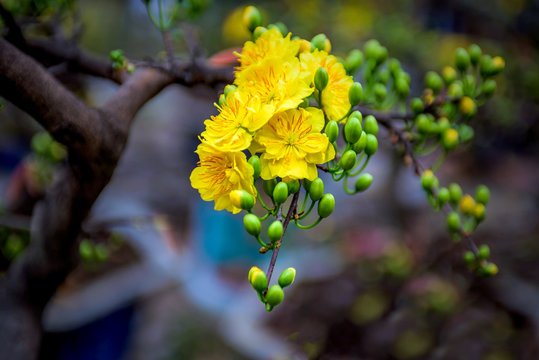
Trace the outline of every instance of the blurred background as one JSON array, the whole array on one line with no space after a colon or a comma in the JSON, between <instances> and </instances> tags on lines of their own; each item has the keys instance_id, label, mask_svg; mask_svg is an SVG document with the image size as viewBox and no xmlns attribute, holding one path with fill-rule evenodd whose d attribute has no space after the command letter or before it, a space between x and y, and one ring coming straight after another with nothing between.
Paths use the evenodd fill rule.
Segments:
<instances>
[{"instance_id":1,"label":"blurred background","mask_svg":"<svg viewBox=\"0 0 539 360\"><path fill-rule=\"evenodd\" d=\"M372 38L378 39L412 76L412 96L420 96L426 71L453 64L455 48L477 43L487 53L504 57L507 69L497 78L498 90L473 121L476 136L470 144L453 153L438 173L441 183L460 182L465 192L474 193L476 185L487 184L493 193L486 219L473 236L477 244L488 244L500 272L495 278L478 278L461 262L465 246L452 242L445 228L444 215L432 211L413 171L402 163L383 128L380 135L381 148L367 169L376 179L367 193L347 196L339 183L326 182L327 190L336 195L337 211L313 230L301 231L290 227L277 263L276 273L290 266L297 268L296 283L287 290L284 303L268 314L247 282L247 272L254 264L266 270L271 256L259 255L257 243L243 231L241 216L213 210L213 203L204 203L188 181L196 162L195 150L204 120L217 112L213 105L222 89L169 87L139 111L127 147L113 178L96 203L81 235L81 264L60 289L45 311L43 359L474 359L490 360L539 359L539 0L444 1L374 0L196 1L204 9L185 23L197 32L201 47L209 56L227 48L240 47L249 36L240 19L244 5L258 5L267 23L282 21L293 34L308 39L322 31L331 39L334 53L343 55ZM27 245L31 212L66 153L46 135L32 119L4 100L0 114L0 270L4 272ZM64 20L82 23L80 43L85 50L106 57L112 49L122 49L130 60L165 56L160 36L140 0L78 0L74 6L76 16ZM106 80L72 75L62 80L90 104L102 105L117 86ZM1 1L7 8L24 7L22 14L48 16L42 1ZM185 26L173 30L176 51L188 53L182 36Z\"/></svg>"}]
</instances>

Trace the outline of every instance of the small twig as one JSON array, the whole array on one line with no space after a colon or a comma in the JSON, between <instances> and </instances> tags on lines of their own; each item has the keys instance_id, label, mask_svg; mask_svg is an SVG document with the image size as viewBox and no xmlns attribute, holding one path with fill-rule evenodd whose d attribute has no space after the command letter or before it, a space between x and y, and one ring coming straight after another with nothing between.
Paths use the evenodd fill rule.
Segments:
<instances>
[{"instance_id":1,"label":"small twig","mask_svg":"<svg viewBox=\"0 0 539 360\"><path fill-rule=\"evenodd\" d=\"M283 225L283 234L280 240L276 243L276 247L273 251L272 257L268 269L267 274L268 284L270 284L271 279L272 275L278 255L281 245L287 229L289 223L294 213L296 212L298 199L299 199L300 191L297 191L294 195L291 202L288 212L284 220ZM300 189L301 187L301 180L300 182ZM279 211L281 212L281 207Z\"/></svg>"},{"instance_id":2,"label":"small twig","mask_svg":"<svg viewBox=\"0 0 539 360\"><path fill-rule=\"evenodd\" d=\"M175 68L175 59L173 47L172 40L170 33L171 32L167 29L161 31L162 36L165 47L166 52L168 57L169 63L170 68L173 69Z\"/></svg>"}]
</instances>

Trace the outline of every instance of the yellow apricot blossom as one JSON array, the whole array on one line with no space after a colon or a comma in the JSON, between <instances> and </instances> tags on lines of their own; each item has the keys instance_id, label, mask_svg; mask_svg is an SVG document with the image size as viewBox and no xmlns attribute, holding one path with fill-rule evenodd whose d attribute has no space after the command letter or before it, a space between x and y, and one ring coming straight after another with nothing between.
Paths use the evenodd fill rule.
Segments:
<instances>
[{"instance_id":1,"label":"yellow apricot blossom","mask_svg":"<svg viewBox=\"0 0 539 360\"><path fill-rule=\"evenodd\" d=\"M205 140L221 151L240 151L246 149L250 146L253 135L251 134L266 124L273 114L271 105L262 104L258 98L254 97L249 97L245 92L235 91L227 97L225 106L216 105L220 113L216 116L212 116L211 119L204 122L206 129L201 135Z\"/></svg>"},{"instance_id":2,"label":"yellow apricot blossom","mask_svg":"<svg viewBox=\"0 0 539 360\"><path fill-rule=\"evenodd\" d=\"M326 87L322 92L322 107L329 120L334 120L336 121L343 120L351 107L348 96L349 91L354 82L352 77L347 75L344 67L335 56L331 55L324 51L320 51L317 49L313 52L305 52L300 54L302 70L310 74L311 81L314 81L314 76L318 68L322 67L326 69L328 73L328 83Z\"/></svg>"},{"instance_id":3,"label":"yellow apricot blossom","mask_svg":"<svg viewBox=\"0 0 539 360\"><path fill-rule=\"evenodd\" d=\"M230 192L234 190L244 190L255 197L257 193L254 185L254 181L253 177L254 171L253 167L247 162L245 154L241 152L225 152L219 151L210 144L203 142L198 147L196 152L199 156L200 160L197 167L193 170L190 176L191 186L199 191L202 199L206 201L215 201L215 210L220 210L225 209L235 214L243 209L234 206L230 198Z\"/></svg>"},{"instance_id":4,"label":"yellow apricot blossom","mask_svg":"<svg viewBox=\"0 0 539 360\"><path fill-rule=\"evenodd\" d=\"M291 109L277 114L262 128L257 133L255 139L257 143L264 147L261 158L261 178L266 179L280 177L286 180L306 178L313 181L317 176L316 164L324 163L334 158L335 152L326 135L321 133L324 126L324 115L320 109L310 107L306 109Z\"/></svg>"},{"instance_id":5,"label":"yellow apricot blossom","mask_svg":"<svg viewBox=\"0 0 539 360\"><path fill-rule=\"evenodd\" d=\"M242 49L241 54L236 54L239 58L240 66L236 68L236 77L242 77L242 71L252 65L260 63L264 59L272 57L285 61L296 56L298 53L300 46L300 42L297 40L291 40L291 32L285 38L277 28L272 28L261 34L255 42L247 41Z\"/></svg>"},{"instance_id":6,"label":"yellow apricot blossom","mask_svg":"<svg viewBox=\"0 0 539 360\"><path fill-rule=\"evenodd\" d=\"M282 59L268 58L258 64L251 66L244 71L241 80L235 79L239 90L247 93L253 97L257 97L264 104L272 105L273 114L290 109L295 108L307 97L313 92L312 81L310 74L301 71L299 59L294 57L288 61L283 61Z\"/></svg>"}]
</instances>

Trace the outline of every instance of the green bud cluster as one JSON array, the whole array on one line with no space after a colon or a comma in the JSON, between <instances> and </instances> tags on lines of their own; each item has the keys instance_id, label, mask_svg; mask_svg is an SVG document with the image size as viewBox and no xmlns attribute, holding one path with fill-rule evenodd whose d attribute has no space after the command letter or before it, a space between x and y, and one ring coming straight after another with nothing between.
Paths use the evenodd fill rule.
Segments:
<instances>
[{"instance_id":1,"label":"green bud cluster","mask_svg":"<svg viewBox=\"0 0 539 360\"><path fill-rule=\"evenodd\" d=\"M284 288L291 285L295 281L296 270L293 268L288 268L281 273L278 279L278 283L268 287L268 279L265 273L257 267L252 267L249 272L248 277L249 282L258 295L261 302L265 304L266 309L269 313L273 308L281 304L284 299Z\"/></svg>"}]
</instances>

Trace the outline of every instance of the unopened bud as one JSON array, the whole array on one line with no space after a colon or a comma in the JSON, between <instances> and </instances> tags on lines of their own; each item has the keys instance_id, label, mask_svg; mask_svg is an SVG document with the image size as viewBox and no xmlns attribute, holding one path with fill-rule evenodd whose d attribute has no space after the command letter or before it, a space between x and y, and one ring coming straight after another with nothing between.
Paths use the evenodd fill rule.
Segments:
<instances>
[{"instance_id":1,"label":"unopened bud","mask_svg":"<svg viewBox=\"0 0 539 360\"><path fill-rule=\"evenodd\" d=\"M483 185L481 185L477 187L475 197L477 202L481 204L487 205L490 199L490 192L487 186Z\"/></svg>"},{"instance_id":2,"label":"unopened bud","mask_svg":"<svg viewBox=\"0 0 539 360\"><path fill-rule=\"evenodd\" d=\"M460 228L460 217L458 213L456 212L452 212L448 215L447 220L447 226L449 231L453 233L458 231Z\"/></svg>"},{"instance_id":3,"label":"unopened bud","mask_svg":"<svg viewBox=\"0 0 539 360\"><path fill-rule=\"evenodd\" d=\"M458 130L461 143L466 143L470 141L474 136L474 130L470 126L465 124L461 124Z\"/></svg>"},{"instance_id":4,"label":"unopened bud","mask_svg":"<svg viewBox=\"0 0 539 360\"><path fill-rule=\"evenodd\" d=\"M456 52L455 61L456 68L460 70L460 71L464 71L469 67L470 63L470 57L468 53L465 49L461 48L458 48Z\"/></svg>"},{"instance_id":5,"label":"unopened bud","mask_svg":"<svg viewBox=\"0 0 539 360\"><path fill-rule=\"evenodd\" d=\"M355 187L356 192L362 192L368 189L372 183L373 179L372 175L368 173L365 173L356 180Z\"/></svg>"},{"instance_id":6,"label":"unopened bud","mask_svg":"<svg viewBox=\"0 0 539 360\"><path fill-rule=\"evenodd\" d=\"M362 131L361 135L358 141L352 145L352 149L358 154L364 151L365 148L367 143L367 133L364 131Z\"/></svg>"},{"instance_id":7,"label":"unopened bud","mask_svg":"<svg viewBox=\"0 0 539 360\"><path fill-rule=\"evenodd\" d=\"M443 187L439 189L438 194L438 201L440 205L442 205L449 202L450 200L450 193L448 189L444 187Z\"/></svg>"},{"instance_id":8,"label":"unopened bud","mask_svg":"<svg viewBox=\"0 0 539 360\"><path fill-rule=\"evenodd\" d=\"M369 115L365 117L364 129L367 134L371 134L375 136L378 134L379 128L378 123L376 119L373 115Z\"/></svg>"},{"instance_id":9,"label":"unopened bud","mask_svg":"<svg viewBox=\"0 0 539 360\"><path fill-rule=\"evenodd\" d=\"M321 67L319 68L318 68L315 74L314 80L315 86L318 91L321 91L325 89L327 85L328 81L328 73L326 69L322 67Z\"/></svg>"},{"instance_id":10,"label":"unopened bud","mask_svg":"<svg viewBox=\"0 0 539 360\"><path fill-rule=\"evenodd\" d=\"M487 97L491 97L495 92L497 87L496 81L492 79L487 79L483 84L481 89L481 93Z\"/></svg>"},{"instance_id":11,"label":"unopened bud","mask_svg":"<svg viewBox=\"0 0 539 360\"><path fill-rule=\"evenodd\" d=\"M469 195L467 194L461 199L460 204L460 208L461 212L465 215L472 215L476 204L474 199Z\"/></svg>"},{"instance_id":12,"label":"unopened bud","mask_svg":"<svg viewBox=\"0 0 539 360\"><path fill-rule=\"evenodd\" d=\"M459 98L463 96L463 92L462 85L460 81L457 81L448 86L448 93L449 97L454 98Z\"/></svg>"},{"instance_id":13,"label":"unopened bud","mask_svg":"<svg viewBox=\"0 0 539 360\"><path fill-rule=\"evenodd\" d=\"M323 179L317 178L316 179L312 181L310 187L309 191L309 195L312 201L317 201L323 196L324 190L324 184L322 180Z\"/></svg>"},{"instance_id":14,"label":"unopened bud","mask_svg":"<svg viewBox=\"0 0 539 360\"><path fill-rule=\"evenodd\" d=\"M456 80L457 74L456 70L453 67L449 66L445 66L442 71L442 75L444 82L448 85L452 83Z\"/></svg>"},{"instance_id":15,"label":"unopened bud","mask_svg":"<svg viewBox=\"0 0 539 360\"><path fill-rule=\"evenodd\" d=\"M468 50L471 64L475 66L476 65L479 63L482 53L482 51L480 47L476 44L472 44L469 48Z\"/></svg>"},{"instance_id":16,"label":"unopened bud","mask_svg":"<svg viewBox=\"0 0 539 360\"><path fill-rule=\"evenodd\" d=\"M423 189L431 192L436 182L436 178L432 170L426 170L422 173L421 180L421 185Z\"/></svg>"},{"instance_id":17,"label":"unopened bud","mask_svg":"<svg viewBox=\"0 0 539 360\"><path fill-rule=\"evenodd\" d=\"M278 204L281 204L285 202L288 197L288 188L285 182L280 182L278 183L277 183L273 191L273 197L274 201Z\"/></svg>"},{"instance_id":18,"label":"unopened bud","mask_svg":"<svg viewBox=\"0 0 539 360\"><path fill-rule=\"evenodd\" d=\"M461 187L458 184L454 183L449 184L450 200L453 204L455 204L459 203L463 195Z\"/></svg>"},{"instance_id":19,"label":"unopened bud","mask_svg":"<svg viewBox=\"0 0 539 360\"><path fill-rule=\"evenodd\" d=\"M362 85L358 82L354 82L349 91L349 101L351 105L351 106L355 106L359 104L362 98L363 94L363 90Z\"/></svg>"},{"instance_id":20,"label":"unopened bud","mask_svg":"<svg viewBox=\"0 0 539 360\"><path fill-rule=\"evenodd\" d=\"M325 218L329 216L333 211L335 207L335 200L333 195L329 193L327 193L323 195L318 204L318 213L321 218Z\"/></svg>"},{"instance_id":21,"label":"unopened bud","mask_svg":"<svg viewBox=\"0 0 539 360\"><path fill-rule=\"evenodd\" d=\"M375 154L378 148L378 141L375 135L371 134L367 134L367 141L365 149L365 154L370 157L371 156Z\"/></svg>"},{"instance_id":22,"label":"unopened bud","mask_svg":"<svg viewBox=\"0 0 539 360\"><path fill-rule=\"evenodd\" d=\"M436 94L440 91L443 85L443 81L441 77L435 72L433 71L428 71L425 78L425 83L426 87L432 89L432 91Z\"/></svg>"},{"instance_id":23,"label":"unopened bud","mask_svg":"<svg viewBox=\"0 0 539 360\"><path fill-rule=\"evenodd\" d=\"M385 85L381 83L376 83L374 86L374 92L375 98L377 102L382 102L386 97L387 93L387 89Z\"/></svg>"},{"instance_id":24,"label":"unopened bud","mask_svg":"<svg viewBox=\"0 0 539 360\"><path fill-rule=\"evenodd\" d=\"M293 194L299 191L300 185L298 180L293 180L286 182L288 189L288 194Z\"/></svg>"},{"instance_id":25,"label":"unopened bud","mask_svg":"<svg viewBox=\"0 0 539 360\"><path fill-rule=\"evenodd\" d=\"M357 156L356 152L353 150L347 150L342 156L339 162L340 167L345 171L349 170L353 168L355 164Z\"/></svg>"},{"instance_id":26,"label":"unopened bud","mask_svg":"<svg viewBox=\"0 0 539 360\"><path fill-rule=\"evenodd\" d=\"M267 28L260 26L259 26L255 28L253 32L253 39L255 40L257 39L268 30Z\"/></svg>"},{"instance_id":27,"label":"unopened bud","mask_svg":"<svg viewBox=\"0 0 539 360\"><path fill-rule=\"evenodd\" d=\"M442 140L442 144L445 150L448 151L452 150L456 148L459 142L458 131L452 128L448 128L443 134Z\"/></svg>"},{"instance_id":28,"label":"unopened bud","mask_svg":"<svg viewBox=\"0 0 539 360\"><path fill-rule=\"evenodd\" d=\"M274 285L269 288L265 297L266 299L266 303L272 307L279 305L282 302L284 298L284 293L282 289L279 285Z\"/></svg>"},{"instance_id":29,"label":"unopened bud","mask_svg":"<svg viewBox=\"0 0 539 360\"><path fill-rule=\"evenodd\" d=\"M484 205L480 203L476 204L473 211L473 215L475 219L479 222L483 221L486 217L486 212L485 205Z\"/></svg>"},{"instance_id":30,"label":"unopened bud","mask_svg":"<svg viewBox=\"0 0 539 360\"><path fill-rule=\"evenodd\" d=\"M237 207L235 208L240 208L244 210L250 210L253 206L255 202L255 200L253 196L246 191L244 190L234 190L230 192L229 196L233 206Z\"/></svg>"},{"instance_id":31,"label":"unopened bud","mask_svg":"<svg viewBox=\"0 0 539 360\"><path fill-rule=\"evenodd\" d=\"M245 230L251 235L256 237L260 234L261 228L261 224L259 219L256 215L252 214L246 214L243 219Z\"/></svg>"},{"instance_id":32,"label":"unopened bud","mask_svg":"<svg viewBox=\"0 0 539 360\"><path fill-rule=\"evenodd\" d=\"M263 184L263 191L271 198L273 198L273 192L275 187L277 183L277 180L275 179L272 179L268 180L263 180L262 186Z\"/></svg>"},{"instance_id":33,"label":"unopened bud","mask_svg":"<svg viewBox=\"0 0 539 360\"><path fill-rule=\"evenodd\" d=\"M413 98L411 102L411 108L414 114L418 114L423 112L424 110L424 106L422 100L419 98Z\"/></svg>"},{"instance_id":34,"label":"unopened bud","mask_svg":"<svg viewBox=\"0 0 539 360\"><path fill-rule=\"evenodd\" d=\"M272 243L276 243L275 242L280 240L283 234L283 225L281 221L277 220L275 220L268 228L268 237Z\"/></svg>"},{"instance_id":35,"label":"unopened bud","mask_svg":"<svg viewBox=\"0 0 539 360\"><path fill-rule=\"evenodd\" d=\"M460 100L459 107L460 112L465 116L470 117L474 115L475 115L477 109L474 100L469 97L465 96Z\"/></svg>"},{"instance_id":36,"label":"unopened bud","mask_svg":"<svg viewBox=\"0 0 539 360\"><path fill-rule=\"evenodd\" d=\"M254 171L253 176L255 180L260 176L261 168L260 160L258 156L256 155L252 155L248 161L249 164L253 167Z\"/></svg>"},{"instance_id":37,"label":"unopened bud","mask_svg":"<svg viewBox=\"0 0 539 360\"><path fill-rule=\"evenodd\" d=\"M312 50L317 49L323 51L325 51L329 53L331 50L331 44L329 40L326 36L325 34L318 34L313 37L311 41L311 46Z\"/></svg>"},{"instance_id":38,"label":"unopened bud","mask_svg":"<svg viewBox=\"0 0 539 360\"><path fill-rule=\"evenodd\" d=\"M257 27L261 25L262 21L262 17L259 11L256 7L252 6L248 6L244 9L243 16L243 22L244 24L250 32L253 32Z\"/></svg>"},{"instance_id":39,"label":"unopened bud","mask_svg":"<svg viewBox=\"0 0 539 360\"><path fill-rule=\"evenodd\" d=\"M346 123L344 127L344 135L347 142L352 144L359 140L362 131L361 120L356 117L351 115Z\"/></svg>"},{"instance_id":40,"label":"unopened bud","mask_svg":"<svg viewBox=\"0 0 539 360\"><path fill-rule=\"evenodd\" d=\"M257 291L260 292L264 291L267 287L268 284L266 275L262 270L257 267L252 267L249 272L248 279L253 288Z\"/></svg>"},{"instance_id":41,"label":"unopened bud","mask_svg":"<svg viewBox=\"0 0 539 360\"><path fill-rule=\"evenodd\" d=\"M327 123L327 124L325 128L325 133L328 138L329 142L332 143L337 139L339 132L339 128L337 122L333 120L332 120Z\"/></svg>"},{"instance_id":42,"label":"unopened bud","mask_svg":"<svg viewBox=\"0 0 539 360\"><path fill-rule=\"evenodd\" d=\"M361 65L363 61L363 54L359 49L355 49L351 51L350 52L347 57L344 64L346 72L349 74L353 74L358 70Z\"/></svg>"},{"instance_id":43,"label":"unopened bud","mask_svg":"<svg viewBox=\"0 0 539 360\"><path fill-rule=\"evenodd\" d=\"M278 279L278 283L281 288L284 288L291 285L294 281L296 273L296 271L294 268L290 267L291 268L288 268L282 272Z\"/></svg>"}]
</instances>

